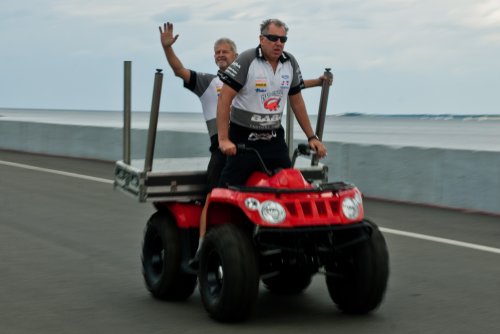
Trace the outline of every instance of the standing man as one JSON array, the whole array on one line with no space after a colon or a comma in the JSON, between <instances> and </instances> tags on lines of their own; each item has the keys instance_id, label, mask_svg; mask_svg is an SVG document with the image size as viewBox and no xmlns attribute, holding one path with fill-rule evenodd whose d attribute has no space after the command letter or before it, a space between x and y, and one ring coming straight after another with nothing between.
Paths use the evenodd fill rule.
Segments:
<instances>
[{"instance_id":1,"label":"standing man","mask_svg":"<svg viewBox=\"0 0 500 334\"><path fill-rule=\"evenodd\" d=\"M217 121L219 148L228 157L220 179L219 186L244 184L253 171L259 169L257 160L250 154L236 155L236 145L241 143L258 150L269 169L288 168L291 164L281 122L284 106L288 97L297 121L306 135L310 146L320 158L326 156L326 149L312 129L301 91L305 86L298 63L292 55L284 51L288 29L285 23L277 19L267 19L261 25L260 44L257 48L245 51L224 71L219 71L219 75L224 84L220 93L217 111Z\"/></svg>"},{"instance_id":2,"label":"standing man","mask_svg":"<svg viewBox=\"0 0 500 334\"><path fill-rule=\"evenodd\" d=\"M166 56L167 60L175 75L183 79L184 87L190 90L199 97L211 142L210 148L211 156L208 168L208 177L209 189L212 189L217 184L221 170L225 162L225 156L220 153L217 135L216 114L217 102L220 91L223 84L217 75L193 71L185 68L180 60L176 55L172 47L180 35L173 35L173 24L169 22L164 24L164 28L159 27L162 46ZM225 71L230 64L235 60L238 54L236 46L234 42L228 38L220 38L214 44L214 60L220 71Z\"/></svg>"},{"instance_id":3,"label":"standing man","mask_svg":"<svg viewBox=\"0 0 500 334\"><path fill-rule=\"evenodd\" d=\"M184 87L190 90L199 97L211 142L210 149L211 155L207 169L207 174L208 190L211 191L218 183L222 169L225 163L226 158L218 148L219 147L217 135L216 114L218 96L223 84L220 80L217 75L193 71L185 68L173 50L172 46L180 35L173 35L173 24L167 21L163 28L159 27L162 46L168 62L174 73L178 77L182 78L184 82ZM224 71L234 61L237 56L237 49L235 44L230 38L220 38L214 44L214 60L220 71ZM197 254L201 246L206 230L206 207L204 205L200 219L200 237Z\"/></svg>"}]
</instances>

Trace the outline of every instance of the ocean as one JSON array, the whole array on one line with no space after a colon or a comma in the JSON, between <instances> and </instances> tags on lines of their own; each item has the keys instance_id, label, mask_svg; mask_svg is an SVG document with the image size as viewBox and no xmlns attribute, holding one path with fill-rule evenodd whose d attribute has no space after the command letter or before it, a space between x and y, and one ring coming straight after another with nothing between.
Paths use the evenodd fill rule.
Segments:
<instances>
[{"instance_id":1,"label":"ocean","mask_svg":"<svg viewBox=\"0 0 500 334\"><path fill-rule=\"evenodd\" d=\"M327 115L323 133L323 140L350 143L435 148L457 149L500 152L500 115L430 115L426 114L410 115L343 114L345 115ZM0 108L0 122L19 121L106 127L116 127L121 128L123 124L123 111L73 110L22 109ZM172 130L203 133L207 131L204 120L201 113L175 112L160 112L158 130ZM149 112L132 112L132 128L141 129L147 129L149 124ZM295 139L306 139L299 126L295 123L294 132ZM316 128L316 116L310 116L312 125Z\"/></svg>"}]
</instances>

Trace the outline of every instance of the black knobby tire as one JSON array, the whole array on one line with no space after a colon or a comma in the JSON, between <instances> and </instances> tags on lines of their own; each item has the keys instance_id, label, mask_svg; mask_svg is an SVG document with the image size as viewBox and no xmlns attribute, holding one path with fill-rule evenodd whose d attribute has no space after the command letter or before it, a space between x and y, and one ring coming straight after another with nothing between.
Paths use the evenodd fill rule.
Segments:
<instances>
[{"instance_id":1,"label":"black knobby tire","mask_svg":"<svg viewBox=\"0 0 500 334\"><path fill-rule=\"evenodd\" d=\"M327 273L333 273L333 276L327 275L326 282L330 296L339 309L346 313L355 314L362 314L370 312L379 306L383 299L386 290L389 273L389 256L385 240L378 228L372 221L364 220L371 228L372 232L369 239L344 251L347 253L333 264L326 266Z\"/></svg>"},{"instance_id":2,"label":"black knobby tire","mask_svg":"<svg viewBox=\"0 0 500 334\"><path fill-rule=\"evenodd\" d=\"M151 292L154 297L165 300L177 301L187 299L193 292L196 286L196 275L184 273L181 269L181 242L178 228L173 218L166 214L161 212L157 212L152 215L147 224L145 229L142 253L142 258L143 274L147 289Z\"/></svg>"},{"instance_id":3,"label":"black knobby tire","mask_svg":"<svg viewBox=\"0 0 500 334\"><path fill-rule=\"evenodd\" d=\"M301 271L300 268L290 267L284 267L277 276L272 277L263 279L262 281L267 289L274 293L287 295L298 294L305 290L311 283L312 278L312 274L308 271Z\"/></svg>"},{"instance_id":4,"label":"black knobby tire","mask_svg":"<svg viewBox=\"0 0 500 334\"><path fill-rule=\"evenodd\" d=\"M259 275L258 263L256 253L250 237L243 230L232 224L225 224L212 228L206 236L200 252L200 260L198 276L200 294L204 306L210 316L219 321L228 322L244 321L253 311L258 297Z\"/></svg>"}]
</instances>

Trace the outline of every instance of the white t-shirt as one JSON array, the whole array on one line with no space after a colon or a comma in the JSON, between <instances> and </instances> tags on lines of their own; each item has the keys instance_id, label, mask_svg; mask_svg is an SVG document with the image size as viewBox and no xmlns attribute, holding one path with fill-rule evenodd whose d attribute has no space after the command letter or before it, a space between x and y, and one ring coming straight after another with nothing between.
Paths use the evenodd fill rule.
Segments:
<instances>
[{"instance_id":1,"label":"white t-shirt","mask_svg":"<svg viewBox=\"0 0 500 334\"><path fill-rule=\"evenodd\" d=\"M206 122L210 138L216 134L217 134L216 115L217 111L218 96L222 87L223 83L216 75L207 73L197 72L190 70L190 80L188 83L184 83L184 87L190 90L198 96L202 105L203 114Z\"/></svg>"},{"instance_id":2,"label":"white t-shirt","mask_svg":"<svg viewBox=\"0 0 500 334\"><path fill-rule=\"evenodd\" d=\"M284 52L279 60L277 68L274 72L270 63L266 61L260 47L245 51L223 72L219 72L219 76L223 83L228 85L238 92L231 105L230 121L250 129L261 130L278 129L281 124L281 120L288 95L298 94L304 86L299 64L291 54Z\"/></svg>"}]
</instances>

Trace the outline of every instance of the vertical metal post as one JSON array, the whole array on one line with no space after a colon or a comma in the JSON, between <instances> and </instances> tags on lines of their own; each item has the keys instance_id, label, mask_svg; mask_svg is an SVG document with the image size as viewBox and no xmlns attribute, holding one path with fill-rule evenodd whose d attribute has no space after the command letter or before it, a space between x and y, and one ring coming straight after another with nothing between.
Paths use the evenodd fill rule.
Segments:
<instances>
[{"instance_id":1,"label":"vertical metal post","mask_svg":"<svg viewBox=\"0 0 500 334\"><path fill-rule=\"evenodd\" d=\"M123 129L123 159L124 163L130 165L131 153L131 61L124 61L124 115L123 122L124 120Z\"/></svg>"},{"instance_id":2,"label":"vertical metal post","mask_svg":"<svg viewBox=\"0 0 500 334\"><path fill-rule=\"evenodd\" d=\"M330 68L326 68L323 75L327 78L327 80L323 80L319 106L317 122L316 129L316 134L321 141L323 137L324 124L326 117L326 112L330 85L329 81L333 79L333 75ZM317 166L319 159L316 155L314 155L311 162L311 166Z\"/></svg>"},{"instance_id":3,"label":"vertical metal post","mask_svg":"<svg viewBox=\"0 0 500 334\"><path fill-rule=\"evenodd\" d=\"M290 103L289 99L287 99L287 107L286 128L286 141L288 148L289 156L292 157L294 152L293 142L294 140L293 134L294 128L294 116Z\"/></svg>"},{"instance_id":4,"label":"vertical metal post","mask_svg":"<svg viewBox=\"0 0 500 334\"><path fill-rule=\"evenodd\" d=\"M151 110L149 127L148 132L148 138L146 150L146 155L145 160L144 171L148 172L152 170L154 152L157 127L159 112L160 101L163 76L161 69L157 69L155 75L152 102Z\"/></svg>"}]
</instances>

